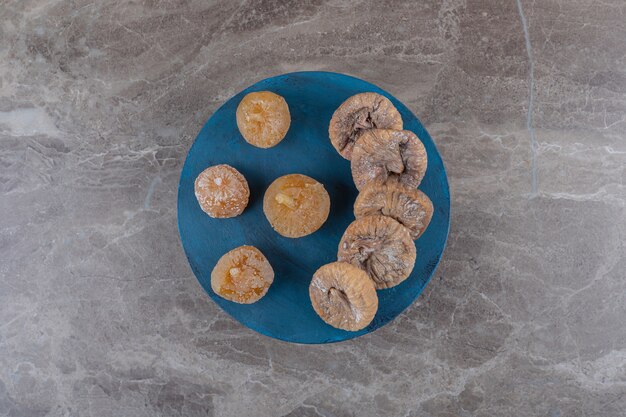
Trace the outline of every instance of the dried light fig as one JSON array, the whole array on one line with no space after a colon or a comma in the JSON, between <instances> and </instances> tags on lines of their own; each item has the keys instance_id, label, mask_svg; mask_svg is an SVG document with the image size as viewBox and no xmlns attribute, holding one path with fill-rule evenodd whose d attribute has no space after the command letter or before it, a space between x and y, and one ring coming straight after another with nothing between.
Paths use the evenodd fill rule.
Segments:
<instances>
[{"instance_id":1,"label":"dried light fig","mask_svg":"<svg viewBox=\"0 0 626 417\"><path fill-rule=\"evenodd\" d=\"M376 93L369 92L357 94L345 100L334 113L331 119L329 127L329 136L332 144L339 153L346 159L350 160L354 144L357 139L363 132L373 128L402 129L403 125L401 115L388 98Z\"/></svg>"},{"instance_id":2,"label":"dried light fig","mask_svg":"<svg viewBox=\"0 0 626 417\"><path fill-rule=\"evenodd\" d=\"M211 274L211 287L216 294L225 299L242 304L251 304L262 298L267 292L274 279L274 271L265 256L256 248L252 246L241 246L224 254L218 261Z\"/></svg>"},{"instance_id":3,"label":"dried light fig","mask_svg":"<svg viewBox=\"0 0 626 417\"><path fill-rule=\"evenodd\" d=\"M397 221L409 230L410 235L414 240L418 238L428 226L433 214L433 205L430 199L420 190L406 187L399 183L384 184L371 183L363 188L356 199L354 206L354 213L356 218L375 215L382 215L390 217Z\"/></svg>"},{"instance_id":4,"label":"dried light fig","mask_svg":"<svg viewBox=\"0 0 626 417\"><path fill-rule=\"evenodd\" d=\"M363 133L357 141L353 149L351 167L354 183L359 190L370 182L381 183L400 183L410 188L417 188L424 176L427 168L427 156L424 145L413 132L405 130L372 129Z\"/></svg>"},{"instance_id":5,"label":"dried light fig","mask_svg":"<svg viewBox=\"0 0 626 417\"><path fill-rule=\"evenodd\" d=\"M395 220L389 217L377 215L360 218L351 223L345 232L340 242L338 252L338 261L347 262L366 271L378 289L390 288L399 284L409 276L413 268L416 258L416 250L415 245L407 229Z\"/></svg>"},{"instance_id":6,"label":"dried light fig","mask_svg":"<svg viewBox=\"0 0 626 417\"><path fill-rule=\"evenodd\" d=\"M197 199L202 210L211 217L216 218L227 218L234 217L242 213L248 204L250 192L247 181L243 175L234 168L225 164L210 167L204 170L196 179L194 185L194 191Z\"/></svg>"},{"instance_id":7,"label":"dried light fig","mask_svg":"<svg viewBox=\"0 0 626 417\"><path fill-rule=\"evenodd\" d=\"M278 144L285 136L289 130L291 118L288 106L284 98L272 92L266 91L248 93L241 101L237 108L236 115L237 126L245 140L252 145L261 148L269 148Z\"/></svg>"},{"instance_id":8,"label":"dried light fig","mask_svg":"<svg viewBox=\"0 0 626 417\"><path fill-rule=\"evenodd\" d=\"M278 178L270 185L265 193L263 203L263 210L268 220L274 229L283 236L293 238L305 236L314 232L320 228L328 217L330 209L330 197L322 184L310 177L300 174L290 174Z\"/></svg>"},{"instance_id":9,"label":"dried light fig","mask_svg":"<svg viewBox=\"0 0 626 417\"><path fill-rule=\"evenodd\" d=\"M375 288L372 282L364 271L352 265L342 262L335 262L323 266L315 272L309 287L309 295L315 312L328 324L336 328L351 331L356 331L364 328L373 320L378 308L378 299Z\"/></svg>"}]
</instances>

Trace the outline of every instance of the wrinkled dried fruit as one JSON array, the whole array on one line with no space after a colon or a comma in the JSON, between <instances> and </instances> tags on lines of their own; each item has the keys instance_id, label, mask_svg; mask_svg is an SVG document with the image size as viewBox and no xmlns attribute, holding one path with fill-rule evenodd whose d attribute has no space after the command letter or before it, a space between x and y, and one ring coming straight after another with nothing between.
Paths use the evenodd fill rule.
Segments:
<instances>
[{"instance_id":1,"label":"wrinkled dried fruit","mask_svg":"<svg viewBox=\"0 0 626 417\"><path fill-rule=\"evenodd\" d=\"M286 135L290 125L291 118L288 106L284 98L274 93L266 91L248 93L241 101L237 108L236 115L237 125L242 135L247 142L254 146L261 148L269 148L278 144Z\"/></svg>"},{"instance_id":2,"label":"wrinkled dried fruit","mask_svg":"<svg viewBox=\"0 0 626 417\"><path fill-rule=\"evenodd\" d=\"M268 220L274 229L283 236L293 238L305 236L318 230L327 219L330 209L330 198L323 185L312 178L299 174L290 174L278 178L269 186L264 196L263 209Z\"/></svg>"},{"instance_id":3,"label":"wrinkled dried fruit","mask_svg":"<svg viewBox=\"0 0 626 417\"><path fill-rule=\"evenodd\" d=\"M224 254L218 261L211 274L211 287L216 294L225 299L242 304L251 304L262 298L267 292L274 279L274 271L265 256L256 248L252 246L241 246Z\"/></svg>"},{"instance_id":4,"label":"wrinkled dried fruit","mask_svg":"<svg viewBox=\"0 0 626 417\"><path fill-rule=\"evenodd\" d=\"M356 218L375 215L383 215L393 218L409 230L411 236L414 240L418 238L428 226L433 214L433 205L430 199L424 193L417 189L407 188L400 184L381 184L371 183L363 188L356 200L354 206L354 213Z\"/></svg>"},{"instance_id":5,"label":"wrinkled dried fruit","mask_svg":"<svg viewBox=\"0 0 626 417\"><path fill-rule=\"evenodd\" d=\"M395 220L385 216L370 216L360 218L351 223L345 232L339 244L338 257L339 261L350 263L366 271L378 289L390 288L399 284L409 276L413 268L416 258L416 248L407 229Z\"/></svg>"},{"instance_id":6,"label":"wrinkled dried fruit","mask_svg":"<svg viewBox=\"0 0 626 417\"><path fill-rule=\"evenodd\" d=\"M336 328L351 331L356 331L364 328L373 320L378 308L378 298L373 284L364 271L347 263L341 262L335 262L323 266L316 271L309 286L309 293L314 310L326 323Z\"/></svg>"},{"instance_id":7,"label":"wrinkled dried fruit","mask_svg":"<svg viewBox=\"0 0 626 417\"><path fill-rule=\"evenodd\" d=\"M394 129L402 130L403 126L401 115L389 100L380 94L370 92L357 94L345 100L334 113L331 119L329 127L329 136L332 144L339 153L346 159L350 160L354 144L358 138L364 131L375 128Z\"/></svg>"},{"instance_id":8,"label":"wrinkled dried fruit","mask_svg":"<svg viewBox=\"0 0 626 417\"><path fill-rule=\"evenodd\" d=\"M370 182L381 183L400 183L410 188L417 188L424 176L427 168L427 155L423 144L413 132L405 130L400 131L384 129L373 129L365 132L360 136L354 147L351 165L353 179L356 186L359 190Z\"/></svg>"},{"instance_id":9,"label":"wrinkled dried fruit","mask_svg":"<svg viewBox=\"0 0 626 417\"><path fill-rule=\"evenodd\" d=\"M206 169L196 178L194 186L195 195L202 210L211 217L216 218L228 218L236 216L243 212L248 203L250 193L247 181L243 175L234 168L225 164L210 167Z\"/></svg>"}]
</instances>

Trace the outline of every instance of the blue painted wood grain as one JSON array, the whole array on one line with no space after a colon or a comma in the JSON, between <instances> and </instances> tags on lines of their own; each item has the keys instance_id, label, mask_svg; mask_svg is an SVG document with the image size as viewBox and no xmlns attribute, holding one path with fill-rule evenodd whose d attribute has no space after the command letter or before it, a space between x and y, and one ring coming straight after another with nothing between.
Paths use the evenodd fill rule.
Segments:
<instances>
[{"instance_id":1,"label":"blue painted wood grain","mask_svg":"<svg viewBox=\"0 0 626 417\"><path fill-rule=\"evenodd\" d=\"M222 309L244 325L262 334L289 342L304 343L326 343L346 340L371 332L391 321L413 302L427 284L440 259L448 236L450 204L449 188L443 162L429 134L409 109L388 93L368 82L342 74L326 72L296 72L262 80L234 96L215 112L202 128L188 154L180 178L178 197L178 223L181 241L192 269L203 288ZM348 332L328 326L315 313L308 297L308 287L313 273L324 264L336 260L337 246L344 231L354 218L352 209L357 193L351 177L350 164L333 149L328 136L328 125L333 112L345 99L359 92L377 92L389 98L401 113L405 129L413 131L424 142L428 155L428 170L420 187L433 201L435 209L430 226L417 242L417 260L411 276L401 284L391 289L378 291L379 309L374 321L366 328L357 332ZM331 198L330 216L324 226L312 235L296 239L284 238L273 231L262 211L263 194L272 181L280 176L292 173L305 174L323 183ZM255 304L241 305L224 300L213 292L210 285L210 274L218 259L229 250L244 244L256 246L265 254L275 270L275 279L266 296ZM283 96L289 105L292 121L288 134L280 144L270 149L258 149L246 143L238 131L235 116L236 108L245 93L268 90ZM194 180L205 167L223 163L234 166L247 178L251 192L249 205L241 216L230 219L213 219L202 212L194 196Z\"/></svg>"}]
</instances>

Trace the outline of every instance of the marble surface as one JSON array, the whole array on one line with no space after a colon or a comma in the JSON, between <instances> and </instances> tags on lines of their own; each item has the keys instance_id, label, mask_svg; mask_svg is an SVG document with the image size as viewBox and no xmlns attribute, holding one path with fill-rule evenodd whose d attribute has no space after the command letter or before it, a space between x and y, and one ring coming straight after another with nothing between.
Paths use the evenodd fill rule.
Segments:
<instances>
[{"instance_id":1,"label":"marble surface","mask_svg":"<svg viewBox=\"0 0 626 417\"><path fill-rule=\"evenodd\" d=\"M149 0L0 0L0 416L27 416L622 416L626 405L626 189L626 3L622 0L253 1ZM452 225L448 247L435 277L415 304L389 326L355 341L325 346L292 345L259 336L226 316L201 290L180 247L176 224L177 182L184 157L201 125L226 98L261 78L297 70L327 70L348 73L380 85L408 105L429 129L447 165L452 195Z\"/></svg>"}]
</instances>

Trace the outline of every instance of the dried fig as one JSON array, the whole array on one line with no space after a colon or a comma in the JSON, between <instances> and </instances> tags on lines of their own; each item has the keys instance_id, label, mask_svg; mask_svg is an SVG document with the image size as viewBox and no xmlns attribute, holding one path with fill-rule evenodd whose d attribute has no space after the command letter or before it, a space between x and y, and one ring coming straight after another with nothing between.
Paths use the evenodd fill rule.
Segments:
<instances>
[{"instance_id":1,"label":"dried fig","mask_svg":"<svg viewBox=\"0 0 626 417\"><path fill-rule=\"evenodd\" d=\"M413 268L416 258L416 248L407 229L395 220L389 217L377 215L360 218L351 223L345 232L340 242L338 252L338 261L347 262L366 271L377 289L390 288L399 284L409 276Z\"/></svg>"},{"instance_id":2,"label":"dried fig","mask_svg":"<svg viewBox=\"0 0 626 417\"><path fill-rule=\"evenodd\" d=\"M364 271L347 263L341 262L335 262L320 267L314 274L309 287L309 295L315 312L328 324L336 328L351 331L356 331L364 328L373 320L378 308L378 299L375 288L372 282Z\"/></svg>"},{"instance_id":3,"label":"dried fig","mask_svg":"<svg viewBox=\"0 0 626 417\"><path fill-rule=\"evenodd\" d=\"M369 182L382 183L400 183L410 188L417 188L425 174L427 166L427 155L423 144L413 132L405 130L372 129L365 132L359 137L353 149L351 166L353 178L356 186L359 190Z\"/></svg>"},{"instance_id":4,"label":"dried fig","mask_svg":"<svg viewBox=\"0 0 626 417\"><path fill-rule=\"evenodd\" d=\"M332 144L339 153L346 159L350 160L354 144L360 135L366 130L376 128L396 129L401 130L403 126L401 115L389 100L385 97L376 93L369 92L357 94L345 100L334 113L331 119L329 127L329 136Z\"/></svg>"},{"instance_id":5,"label":"dried fig","mask_svg":"<svg viewBox=\"0 0 626 417\"><path fill-rule=\"evenodd\" d=\"M278 178L270 185L265 193L263 203L263 210L268 220L274 229L283 236L293 238L305 236L314 232L320 228L328 217L330 209L330 198L323 185L312 178L299 174L290 174Z\"/></svg>"},{"instance_id":6,"label":"dried fig","mask_svg":"<svg viewBox=\"0 0 626 417\"><path fill-rule=\"evenodd\" d=\"M241 101L237 108L236 115L237 126L245 140L252 145L261 148L269 148L278 144L285 136L290 126L291 119L288 106L284 98L272 92L266 91L248 93Z\"/></svg>"},{"instance_id":7,"label":"dried fig","mask_svg":"<svg viewBox=\"0 0 626 417\"><path fill-rule=\"evenodd\" d=\"M204 170L196 179L194 185L195 195L202 210L211 217L216 218L228 218L237 216L243 212L248 203L250 193L248 184L244 176L234 168L225 164L210 167Z\"/></svg>"},{"instance_id":8,"label":"dried fig","mask_svg":"<svg viewBox=\"0 0 626 417\"><path fill-rule=\"evenodd\" d=\"M224 254L218 261L211 274L211 286L214 292L224 299L242 304L251 304L262 298L267 292L274 279L274 271L265 256L256 248L252 246L241 246Z\"/></svg>"},{"instance_id":9,"label":"dried fig","mask_svg":"<svg viewBox=\"0 0 626 417\"><path fill-rule=\"evenodd\" d=\"M356 218L375 215L382 215L390 217L397 221L409 230L410 235L414 240L418 238L428 226L433 214L433 205L430 199L420 190L406 187L399 183L383 184L371 183L363 188L356 199L354 206L354 213Z\"/></svg>"}]
</instances>

